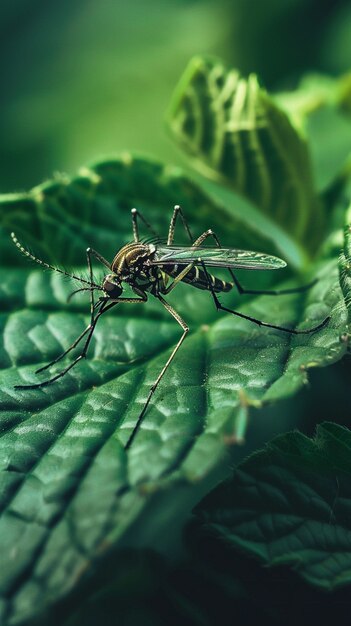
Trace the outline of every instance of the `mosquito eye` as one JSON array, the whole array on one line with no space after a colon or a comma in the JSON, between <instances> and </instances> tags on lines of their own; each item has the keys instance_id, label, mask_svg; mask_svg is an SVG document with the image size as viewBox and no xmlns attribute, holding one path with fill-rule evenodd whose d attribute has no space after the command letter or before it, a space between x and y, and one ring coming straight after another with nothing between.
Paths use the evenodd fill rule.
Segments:
<instances>
[{"instance_id":1,"label":"mosquito eye","mask_svg":"<svg viewBox=\"0 0 351 626\"><path fill-rule=\"evenodd\" d=\"M121 294L123 290L122 289L120 286L111 284L111 287L108 293L109 296L114 299L114 298L118 298Z\"/></svg>"},{"instance_id":2,"label":"mosquito eye","mask_svg":"<svg viewBox=\"0 0 351 626\"><path fill-rule=\"evenodd\" d=\"M121 286L111 281L107 280L105 280L103 287L104 289L107 293L109 297L113 299L118 298L121 294L123 290Z\"/></svg>"}]
</instances>

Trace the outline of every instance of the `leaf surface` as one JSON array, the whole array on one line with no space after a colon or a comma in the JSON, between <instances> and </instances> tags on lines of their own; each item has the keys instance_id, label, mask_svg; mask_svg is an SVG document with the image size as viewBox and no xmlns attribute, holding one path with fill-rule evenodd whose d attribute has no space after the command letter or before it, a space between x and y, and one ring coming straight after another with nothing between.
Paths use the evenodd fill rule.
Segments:
<instances>
[{"instance_id":1,"label":"leaf surface","mask_svg":"<svg viewBox=\"0 0 351 626\"><path fill-rule=\"evenodd\" d=\"M330 423L318 426L315 438L311 439L298 432L292 432L275 438L262 450L254 454L236 469L233 476L207 496L196 509L197 516L209 531L222 539L233 549L239 549L257 557L267 565L289 564L307 581L321 588L330 590L351 583L350 527L351 495L350 480L351 464L350 460L351 434L349 429Z\"/></svg>"},{"instance_id":2,"label":"leaf surface","mask_svg":"<svg viewBox=\"0 0 351 626\"><path fill-rule=\"evenodd\" d=\"M135 205L164 237L174 203L181 202L196 236L211 226L227 246L238 223L178 171L141 160L128 159L98 163L76 178L50 182L27 194L5 197L0 205L2 261L0 291L2 337L0 347L1 490L0 547L3 561L0 573L0 615L3 624L20 624L38 614L54 617L54 605L78 589L81 581L104 568L104 562L118 547L146 545L170 547L174 539L168 524L181 525L190 508L227 472L227 445L243 441L249 408L292 395L307 382L307 368L324 366L343 357L348 342L340 339L347 330L347 314L335 259L328 259L314 268L320 280L307 292L276 297L248 297L241 302L234 292L223 296L223 303L265 321L301 328L313 326L331 313L331 321L320 332L296 337L260 327L242 319L216 311L209 294L181 284L168 299L189 324L192 331L162 381L128 453L124 448L151 386L180 335L180 328L154 298L141 307L119 306L99 320L87 358L56 383L42 389L17 391L13 385L38 381L33 371L59 355L82 331L89 320L89 303L84 292L66 304L73 285L58 275L30 266L9 241L8 232L12 229L45 260L82 270L86 245L92 245L108 258L131 237L130 208ZM247 247L255 234L254 228L241 230L235 246ZM185 240L179 227L179 239Z\"/></svg>"}]
</instances>

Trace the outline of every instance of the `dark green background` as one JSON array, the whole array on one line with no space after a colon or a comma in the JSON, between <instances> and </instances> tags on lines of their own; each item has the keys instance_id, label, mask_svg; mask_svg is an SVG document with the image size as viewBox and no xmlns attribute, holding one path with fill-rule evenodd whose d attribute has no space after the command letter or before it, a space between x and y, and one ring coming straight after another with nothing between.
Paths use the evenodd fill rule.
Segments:
<instances>
[{"instance_id":1,"label":"dark green background","mask_svg":"<svg viewBox=\"0 0 351 626\"><path fill-rule=\"evenodd\" d=\"M57 170L74 174L78 167L101 156L127 150L148 153L170 162L179 162L180 156L164 132L163 117L172 91L190 57L195 54L214 54L243 72L256 72L269 89L293 87L304 71L319 71L335 74L348 70L351 56L351 4L348 0L221 0L216 2L189 0L132 0L125 2L118 0L66 0L56 3L45 0L4 0L0 9L1 106L0 111L0 192L24 190L39 183Z\"/></svg>"}]
</instances>

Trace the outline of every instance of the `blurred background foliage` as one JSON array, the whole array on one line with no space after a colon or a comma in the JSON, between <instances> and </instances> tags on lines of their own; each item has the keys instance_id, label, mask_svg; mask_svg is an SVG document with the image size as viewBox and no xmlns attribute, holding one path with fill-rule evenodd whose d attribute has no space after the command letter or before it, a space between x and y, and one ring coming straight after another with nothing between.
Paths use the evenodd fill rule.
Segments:
<instances>
[{"instance_id":1,"label":"blurred background foliage","mask_svg":"<svg viewBox=\"0 0 351 626\"><path fill-rule=\"evenodd\" d=\"M152 155L168 162L179 163L181 158L164 131L163 118L172 92L190 57L195 54L215 54L244 73L256 72L268 89L288 89L294 87L303 73L312 71L337 75L350 69L351 47L351 0L219 0L215 2L200 0L131 0L127 3L120 0L61 0L60 4L41 0L3 0L0 8L2 83L0 126L0 192L24 190L39 183L56 171L75 172L79 166L99 157L129 150Z\"/></svg>"}]
</instances>

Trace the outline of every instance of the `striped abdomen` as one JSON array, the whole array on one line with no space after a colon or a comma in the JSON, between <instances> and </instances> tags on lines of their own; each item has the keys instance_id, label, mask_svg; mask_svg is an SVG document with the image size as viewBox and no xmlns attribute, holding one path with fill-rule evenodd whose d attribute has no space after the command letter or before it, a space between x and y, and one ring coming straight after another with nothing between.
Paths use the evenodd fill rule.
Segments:
<instances>
[{"instance_id":1,"label":"striped abdomen","mask_svg":"<svg viewBox=\"0 0 351 626\"><path fill-rule=\"evenodd\" d=\"M214 276L207 271L207 275L200 267L193 267L181 281L200 289L207 290L211 289L208 282L209 280L214 291L217 293L230 291L233 287L233 283L225 281ZM163 269L168 275L174 278L178 276L184 268L184 265L176 265L172 266L164 266Z\"/></svg>"}]
</instances>

